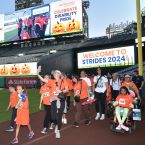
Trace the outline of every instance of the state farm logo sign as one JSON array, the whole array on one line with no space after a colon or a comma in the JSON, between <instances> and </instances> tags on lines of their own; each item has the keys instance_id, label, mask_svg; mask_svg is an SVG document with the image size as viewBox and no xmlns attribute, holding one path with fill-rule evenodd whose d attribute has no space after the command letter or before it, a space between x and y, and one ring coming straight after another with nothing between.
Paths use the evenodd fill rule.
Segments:
<instances>
[{"instance_id":1,"label":"state farm logo sign","mask_svg":"<svg viewBox=\"0 0 145 145\"><path fill-rule=\"evenodd\" d=\"M37 83L37 82L36 78L32 77L28 77L30 78L7 78L6 80L6 84L7 86L12 85L22 85L26 87L34 87Z\"/></svg>"}]
</instances>

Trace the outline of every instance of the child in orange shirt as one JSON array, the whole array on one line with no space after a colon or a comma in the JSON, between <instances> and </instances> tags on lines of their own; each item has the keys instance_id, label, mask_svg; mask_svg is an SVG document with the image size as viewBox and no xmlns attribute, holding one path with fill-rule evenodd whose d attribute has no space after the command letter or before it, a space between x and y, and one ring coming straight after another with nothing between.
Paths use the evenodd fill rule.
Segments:
<instances>
[{"instance_id":1,"label":"child in orange shirt","mask_svg":"<svg viewBox=\"0 0 145 145\"><path fill-rule=\"evenodd\" d=\"M32 139L34 135L34 133L31 128L31 126L29 122L30 122L29 117L29 108L28 95L27 97L25 93L24 95L24 90L23 86L19 86L21 85L17 86L17 91L18 95L21 95L22 96L22 100L21 103L16 105L17 111L16 123L17 125L15 138L11 141L11 144L18 144L19 140L18 142L18 137L21 124L22 125L24 125L28 127L29 131L29 139Z\"/></svg>"},{"instance_id":2,"label":"child in orange shirt","mask_svg":"<svg viewBox=\"0 0 145 145\"><path fill-rule=\"evenodd\" d=\"M5 130L9 132L14 131L15 120L17 112L17 109L15 108L17 104L18 100L18 93L16 91L15 87L11 85L10 87L9 85L9 90L11 94L10 95L10 99L9 104L7 108L7 112L11 107L12 111L12 115L11 120L9 127Z\"/></svg>"},{"instance_id":3,"label":"child in orange shirt","mask_svg":"<svg viewBox=\"0 0 145 145\"><path fill-rule=\"evenodd\" d=\"M45 83L42 87L41 85L40 93L41 95L39 108L41 111L42 106L41 106L43 103L44 107L46 113L45 114L43 125L44 128L43 129L41 132L43 134L47 134L48 128L51 123L51 107L50 98L51 92L50 94L50 89L47 85L47 83Z\"/></svg>"},{"instance_id":4,"label":"child in orange shirt","mask_svg":"<svg viewBox=\"0 0 145 145\"><path fill-rule=\"evenodd\" d=\"M128 91L127 87L123 86L122 88L121 86L120 93L117 97L115 103L114 101L114 106L116 106L115 111L117 119L119 123L119 124L116 128L116 130L119 130L124 129L125 131L129 131L129 128L124 125L123 125L127 117L129 110L129 109L133 107L133 98L130 94L129 89ZM122 110L123 111L123 115L122 116L121 114ZM121 119L121 115L122 117Z\"/></svg>"}]
</instances>

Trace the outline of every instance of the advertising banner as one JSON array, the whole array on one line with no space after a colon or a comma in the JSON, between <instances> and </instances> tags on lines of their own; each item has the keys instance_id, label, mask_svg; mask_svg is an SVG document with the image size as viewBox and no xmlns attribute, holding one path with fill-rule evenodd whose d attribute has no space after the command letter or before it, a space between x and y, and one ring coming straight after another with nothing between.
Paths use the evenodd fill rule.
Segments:
<instances>
[{"instance_id":1,"label":"advertising banner","mask_svg":"<svg viewBox=\"0 0 145 145\"><path fill-rule=\"evenodd\" d=\"M6 78L6 87L7 87L11 85L21 85L27 88L28 87L35 87L37 83L37 81L35 77L25 77L21 78Z\"/></svg>"},{"instance_id":2,"label":"advertising banner","mask_svg":"<svg viewBox=\"0 0 145 145\"><path fill-rule=\"evenodd\" d=\"M51 35L57 35L61 34L70 33L78 32L82 31L83 26L82 25L82 0L62 0L60 1L59 1L51 3L51 21Z\"/></svg>"},{"instance_id":3,"label":"advertising banner","mask_svg":"<svg viewBox=\"0 0 145 145\"><path fill-rule=\"evenodd\" d=\"M37 62L32 62L34 63L26 63L10 64L0 65L0 76L21 76L32 75L36 75L37 71Z\"/></svg>"},{"instance_id":4,"label":"advertising banner","mask_svg":"<svg viewBox=\"0 0 145 145\"><path fill-rule=\"evenodd\" d=\"M108 49L93 51L84 52L80 53L77 54L78 62L78 67L79 69L86 68L104 67L123 66L133 65L135 64L134 51L134 46L127 46L129 47L124 47L118 48Z\"/></svg>"}]
</instances>

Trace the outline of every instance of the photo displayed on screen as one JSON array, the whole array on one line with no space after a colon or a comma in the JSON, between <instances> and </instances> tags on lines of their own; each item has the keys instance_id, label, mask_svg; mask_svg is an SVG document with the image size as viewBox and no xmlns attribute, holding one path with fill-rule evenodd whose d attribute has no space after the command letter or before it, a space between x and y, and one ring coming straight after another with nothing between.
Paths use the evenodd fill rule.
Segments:
<instances>
[{"instance_id":1,"label":"photo displayed on screen","mask_svg":"<svg viewBox=\"0 0 145 145\"><path fill-rule=\"evenodd\" d=\"M14 12L15 13L8 14L4 16L4 42L15 41L19 40L23 40L27 39L34 38L42 37L50 35L49 33L50 25L50 6L48 5L45 5L37 7L31 8L30 8Z\"/></svg>"}]
</instances>

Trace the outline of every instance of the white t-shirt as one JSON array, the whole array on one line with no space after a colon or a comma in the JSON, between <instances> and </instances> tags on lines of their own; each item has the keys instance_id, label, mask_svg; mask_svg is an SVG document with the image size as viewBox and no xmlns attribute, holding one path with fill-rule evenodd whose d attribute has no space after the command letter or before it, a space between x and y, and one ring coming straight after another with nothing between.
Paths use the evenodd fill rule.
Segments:
<instances>
[{"instance_id":1,"label":"white t-shirt","mask_svg":"<svg viewBox=\"0 0 145 145\"><path fill-rule=\"evenodd\" d=\"M96 76L94 77L94 82L96 84L98 79L100 80L98 81L97 87L95 88L95 92L98 92L98 93L104 93L108 89L106 88L106 84L108 82L108 79L106 77L103 76L100 78L100 76ZM100 79L99 78L100 78Z\"/></svg>"},{"instance_id":2,"label":"white t-shirt","mask_svg":"<svg viewBox=\"0 0 145 145\"><path fill-rule=\"evenodd\" d=\"M121 87L121 81L118 79L112 82L112 78L110 81L110 85L112 86L113 90L118 90L119 91Z\"/></svg>"},{"instance_id":3,"label":"white t-shirt","mask_svg":"<svg viewBox=\"0 0 145 145\"><path fill-rule=\"evenodd\" d=\"M85 78L80 78L85 81L86 81L87 84L90 88L92 85L90 79L87 77L83 77Z\"/></svg>"}]
</instances>

